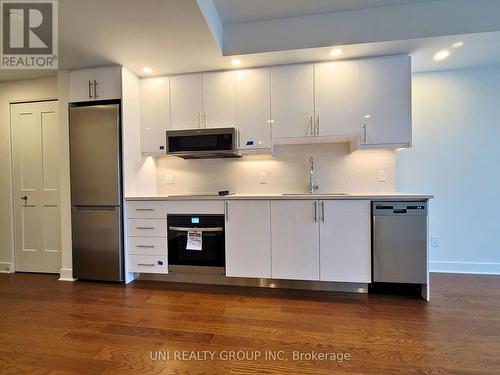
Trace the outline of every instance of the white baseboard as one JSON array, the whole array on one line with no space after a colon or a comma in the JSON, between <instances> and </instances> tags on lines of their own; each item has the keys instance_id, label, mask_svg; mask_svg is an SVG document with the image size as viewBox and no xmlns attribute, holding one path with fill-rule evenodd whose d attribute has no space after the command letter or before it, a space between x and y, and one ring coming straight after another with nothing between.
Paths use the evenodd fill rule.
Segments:
<instances>
[{"instance_id":1,"label":"white baseboard","mask_svg":"<svg viewBox=\"0 0 500 375\"><path fill-rule=\"evenodd\" d=\"M60 276L59 281L74 281L77 280L73 278L73 276L72 269L61 268L60 271Z\"/></svg>"},{"instance_id":2,"label":"white baseboard","mask_svg":"<svg viewBox=\"0 0 500 375\"><path fill-rule=\"evenodd\" d=\"M12 267L12 263L8 262L0 262L0 273L11 273L13 272Z\"/></svg>"},{"instance_id":3,"label":"white baseboard","mask_svg":"<svg viewBox=\"0 0 500 375\"><path fill-rule=\"evenodd\" d=\"M477 274L481 274L500 275L500 263L472 262L452 262L430 261L430 272L447 273L454 273Z\"/></svg>"}]
</instances>

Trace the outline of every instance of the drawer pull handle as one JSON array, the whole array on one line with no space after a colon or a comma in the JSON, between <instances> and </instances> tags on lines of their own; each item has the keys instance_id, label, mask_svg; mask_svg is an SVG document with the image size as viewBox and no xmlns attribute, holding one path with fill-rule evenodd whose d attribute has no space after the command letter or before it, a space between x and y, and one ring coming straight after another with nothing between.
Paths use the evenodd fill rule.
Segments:
<instances>
[{"instance_id":1,"label":"drawer pull handle","mask_svg":"<svg viewBox=\"0 0 500 375\"><path fill-rule=\"evenodd\" d=\"M134 210L139 211L154 211L154 209L150 208L137 208Z\"/></svg>"},{"instance_id":2,"label":"drawer pull handle","mask_svg":"<svg viewBox=\"0 0 500 375\"><path fill-rule=\"evenodd\" d=\"M137 245L137 248L153 248L156 246L152 245Z\"/></svg>"},{"instance_id":3,"label":"drawer pull handle","mask_svg":"<svg viewBox=\"0 0 500 375\"><path fill-rule=\"evenodd\" d=\"M136 227L136 229L141 230L152 230L156 228L154 227Z\"/></svg>"},{"instance_id":4,"label":"drawer pull handle","mask_svg":"<svg viewBox=\"0 0 500 375\"><path fill-rule=\"evenodd\" d=\"M136 265L140 266L144 266L153 267L156 265L153 263L139 263Z\"/></svg>"}]
</instances>

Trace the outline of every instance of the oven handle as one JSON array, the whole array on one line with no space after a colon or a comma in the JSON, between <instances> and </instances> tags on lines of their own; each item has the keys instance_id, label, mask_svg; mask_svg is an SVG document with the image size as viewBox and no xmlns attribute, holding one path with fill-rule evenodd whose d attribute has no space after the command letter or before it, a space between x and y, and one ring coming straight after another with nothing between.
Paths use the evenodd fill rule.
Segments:
<instances>
[{"instance_id":1,"label":"oven handle","mask_svg":"<svg viewBox=\"0 0 500 375\"><path fill-rule=\"evenodd\" d=\"M211 227L205 228L189 227L185 227L169 226L169 230L180 232L196 231L201 232L223 232L223 227Z\"/></svg>"}]
</instances>

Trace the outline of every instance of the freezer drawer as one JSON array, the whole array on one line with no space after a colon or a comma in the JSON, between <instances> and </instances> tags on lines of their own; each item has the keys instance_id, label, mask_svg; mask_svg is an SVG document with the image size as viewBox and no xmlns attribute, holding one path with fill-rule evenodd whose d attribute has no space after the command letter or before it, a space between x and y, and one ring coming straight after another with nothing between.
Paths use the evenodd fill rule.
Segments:
<instances>
[{"instance_id":1,"label":"freezer drawer","mask_svg":"<svg viewBox=\"0 0 500 375\"><path fill-rule=\"evenodd\" d=\"M427 219L426 215L412 214L407 211L406 214L398 214L403 212L403 208L394 208L396 215L387 214L373 215L373 276L374 282L406 283L422 284L426 284L427 264Z\"/></svg>"},{"instance_id":2,"label":"freezer drawer","mask_svg":"<svg viewBox=\"0 0 500 375\"><path fill-rule=\"evenodd\" d=\"M72 212L73 261L73 274L75 278L92 280L109 281L123 281L123 262L122 239L121 211L120 207L73 207Z\"/></svg>"},{"instance_id":3,"label":"freezer drawer","mask_svg":"<svg viewBox=\"0 0 500 375\"><path fill-rule=\"evenodd\" d=\"M168 270L167 257L165 256L139 255L128 255L128 272L147 273L162 273L167 274Z\"/></svg>"}]
</instances>

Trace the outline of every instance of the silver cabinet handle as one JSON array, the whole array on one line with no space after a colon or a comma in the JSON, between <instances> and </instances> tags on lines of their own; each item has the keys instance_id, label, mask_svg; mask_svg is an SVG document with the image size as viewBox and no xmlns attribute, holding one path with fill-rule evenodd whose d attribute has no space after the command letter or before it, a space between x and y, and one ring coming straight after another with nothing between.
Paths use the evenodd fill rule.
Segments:
<instances>
[{"instance_id":1,"label":"silver cabinet handle","mask_svg":"<svg viewBox=\"0 0 500 375\"><path fill-rule=\"evenodd\" d=\"M156 246L152 245L138 245L135 247L140 248L153 248Z\"/></svg>"},{"instance_id":2,"label":"silver cabinet handle","mask_svg":"<svg viewBox=\"0 0 500 375\"><path fill-rule=\"evenodd\" d=\"M136 229L141 230L152 230L156 228L154 227L136 227Z\"/></svg>"},{"instance_id":3,"label":"silver cabinet handle","mask_svg":"<svg viewBox=\"0 0 500 375\"><path fill-rule=\"evenodd\" d=\"M228 211L228 203L229 202L225 201L225 216L226 222L227 222L229 218Z\"/></svg>"},{"instance_id":4,"label":"silver cabinet handle","mask_svg":"<svg viewBox=\"0 0 500 375\"><path fill-rule=\"evenodd\" d=\"M307 128L310 135L313 135L313 116L310 116L310 118L308 128Z\"/></svg>"},{"instance_id":5,"label":"silver cabinet handle","mask_svg":"<svg viewBox=\"0 0 500 375\"><path fill-rule=\"evenodd\" d=\"M316 135L319 135L320 131L320 117L318 114L316 121L315 129L316 131Z\"/></svg>"},{"instance_id":6,"label":"silver cabinet handle","mask_svg":"<svg viewBox=\"0 0 500 375\"><path fill-rule=\"evenodd\" d=\"M139 211L154 211L154 209L150 208L137 208L134 210Z\"/></svg>"},{"instance_id":7,"label":"silver cabinet handle","mask_svg":"<svg viewBox=\"0 0 500 375\"><path fill-rule=\"evenodd\" d=\"M321 201L321 221L324 222L325 222L325 216L324 205L324 201Z\"/></svg>"},{"instance_id":8,"label":"silver cabinet handle","mask_svg":"<svg viewBox=\"0 0 500 375\"><path fill-rule=\"evenodd\" d=\"M94 78L94 98L97 99L99 97L97 93L97 89L98 83Z\"/></svg>"},{"instance_id":9,"label":"silver cabinet handle","mask_svg":"<svg viewBox=\"0 0 500 375\"><path fill-rule=\"evenodd\" d=\"M199 112L197 112L197 116L198 128L201 128L201 113Z\"/></svg>"},{"instance_id":10,"label":"silver cabinet handle","mask_svg":"<svg viewBox=\"0 0 500 375\"><path fill-rule=\"evenodd\" d=\"M140 266L144 266L153 267L156 265L153 263L139 263L136 265Z\"/></svg>"},{"instance_id":11,"label":"silver cabinet handle","mask_svg":"<svg viewBox=\"0 0 500 375\"><path fill-rule=\"evenodd\" d=\"M206 116L207 118L206 113L205 111L203 114L203 121L202 119L203 123L203 128L206 128L207 127L206 120Z\"/></svg>"},{"instance_id":12,"label":"silver cabinet handle","mask_svg":"<svg viewBox=\"0 0 500 375\"><path fill-rule=\"evenodd\" d=\"M363 139L362 143L366 144L367 142L367 125L366 123L362 125L363 133Z\"/></svg>"},{"instance_id":13,"label":"silver cabinet handle","mask_svg":"<svg viewBox=\"0 0 500 375\"><path fill-rule=\"evenodd\" d=\"M314 222L317 222L317 201L314 201Z\"/></svg>"},{"instance_id":14,"label":"silver cabinet handle","mask_svg":"<svg viewBox=\"0 0 500 375\"><path fill-rule=\"evenodd\" d=\"M89 79L88 84L88 95L89 99L92 99L93 98L92 93L92 87L93 85L91 81Z\"/></svg>"}]
</instances>

